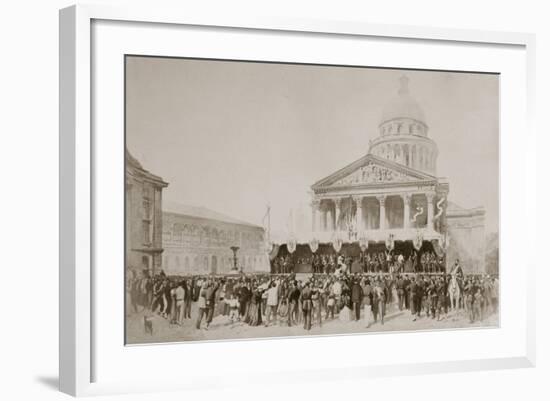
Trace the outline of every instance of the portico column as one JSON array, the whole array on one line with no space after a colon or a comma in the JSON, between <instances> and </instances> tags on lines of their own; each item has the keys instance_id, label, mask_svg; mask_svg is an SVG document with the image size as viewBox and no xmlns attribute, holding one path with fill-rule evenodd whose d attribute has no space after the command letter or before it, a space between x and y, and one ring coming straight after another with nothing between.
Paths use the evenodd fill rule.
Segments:
<instances>
[{"instance_id":1,"label":"portico column","mask_svg":"<svg viewBox=\"0 0 550 401\"><path fill-rule=\"evenodd\" d=\"M434 209L434 202L435 194L433 193L428 193L427 195L426 193L427 201L427 227L430 231L434 229L433 223Z\"/></svg>"},{"instance_id":2,"label":"portico column","mask_svg":"<svg viewBox=\"0 0 550 401\"><path fill-rule=\"evenodd\" d=\"M403 194L404 210L404 228L409 228L410 226L410 213L411 195L409 194L405 194L404 196Z\"/></svg>"},{"instance_id":3,"label":"portico column","mask_svg":"<svg viewBox=\"0 0 550 401\"><path fill-rule=\"evenodd\" d=\"M334 226L332 209L328 207L327 212L327 216L326 221L327 227L327 231L332 231L334 230Z\"/></svg>"},{"instance_id":4,"label":"portico column","mask_svg":"<svg viewBox=\"0 0 550 401\"><path fill-rule=\"evenodd\" d=\"M362 199L364 199L360 196L353 197L356 204L356 228L357 232L359 232L363 231L364 227L363 220L363 214Z\"/></svg>"},{"instance_id":5,"label":"portico column","mask_svg":"<svg viewBox=\"0 0 550 401\"><path fill-rule=\"evenodd\" d=\"M335 224L334 226L335 230L333 231L339 231L339 227L340 209L340 205L341 201L340 199L336 199L334 200L335 204Z\"/></svg>"},{"instance_id":6,"label":"portico column","mask_svg":"<svg viewBox=\"0 0 550 401\"><path fill-rule=\"evenodd\" d=\"M379 228L381 230L385 230L386 228L386 221L385 205L386 195L377 196L380 205L379 214L380 221Z\"/></svg>"},{"instance_id":7,"label":"portico column","mask_svg":"<svg viewBox=\"0 0 550 401\"><path fill-rule=\"evenodd\" d=\"M318 231L324 231L324 221L323 216L324 218L324 213L322 209L322 205L319 201L317 213L318 219Z\"/></svg>"},{"instance_id":8,"label":"portico column","mask_svg":"<svg viewBox=\"0 0 550 401\"><path fill-rule=\"evenodd\" d=\"M314 200L311 202L312 214L312 231L315 232L317 231L318 219L317 215L317 211L320 206L320 201L318 200Z\"/></svg>"}]
</instances>

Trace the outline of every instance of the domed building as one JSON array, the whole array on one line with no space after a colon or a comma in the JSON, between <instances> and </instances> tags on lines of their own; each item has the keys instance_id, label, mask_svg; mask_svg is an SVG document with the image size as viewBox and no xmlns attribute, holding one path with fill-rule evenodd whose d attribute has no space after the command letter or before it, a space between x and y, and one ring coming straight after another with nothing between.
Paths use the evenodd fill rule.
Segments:
<instances>
[{"instance_id":1,"label":"domed building","mask_svg":"<svg viewBox=\"0 0 550 401\"><path fill-rule=\"evenodd\" d=\"M400 253L411 253L413 248L418 252L434 252L441 256L445 256L449 267L458 257L465 272L484 272L484 252L480 247L484 242L484 220L485 212L482 208L464 209L452 204L452 208L448 208L449 181L437 175L438 146L430 136L428 121L421 106L409 92L409 79L404 76L399 79L398 91L383 107L378 127L378 136L369 142L368 151L366 155L312 185L312 237L328 247L336 241L348 244L348 249L357 251L359 243L383 249L389 246Z\"/></svg>"}]
</instances>

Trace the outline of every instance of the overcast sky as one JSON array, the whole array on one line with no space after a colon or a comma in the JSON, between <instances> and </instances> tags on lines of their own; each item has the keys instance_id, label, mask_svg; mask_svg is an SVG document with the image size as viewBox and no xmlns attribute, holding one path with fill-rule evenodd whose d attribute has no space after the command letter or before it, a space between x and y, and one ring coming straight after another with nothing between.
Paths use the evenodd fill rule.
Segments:
<instances>
[{"instance_id":1,"label":"overcast sky","mask_svg":"<svg viewBox=\"0 0 550 401\"><path fill-rule=\"evenodd\" d=\"M290 210L294 209L295 219L309 219L310 185L366 154L369 140L378 136L378 125L383 107L398 92L400 76L408 75L410 92L423 108L429 128L428 135L438 144L437 176L448 178L450 183L449 200L463 207L485 206L487 231L498 231L498 151L499 147L498 106L498 76L481 74L255 63L137 57L129 57L127 61L127 147L143 166L169 183L163 194L164 199L186 204L203 206L249 222L261 224L267 204L271 204L273 230L286 230Z\"/></svg>"}]
</instances>

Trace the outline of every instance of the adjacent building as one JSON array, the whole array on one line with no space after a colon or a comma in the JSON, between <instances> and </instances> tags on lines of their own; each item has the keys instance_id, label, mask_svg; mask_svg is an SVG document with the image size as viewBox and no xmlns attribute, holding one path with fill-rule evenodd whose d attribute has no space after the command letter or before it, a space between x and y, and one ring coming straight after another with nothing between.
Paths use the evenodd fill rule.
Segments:
<instances>
[{"instance_id":1,"label":"adjacent building","mask_svg":"<svg viewBox=\"0 0 550 401\"><path fill-rule=\"evenodd\" d=\"M265 231L263 227L248 223L202 207L197 207L167 202L164 206L162 215L163 227L162 246L164 250L163 259L163 268L166 274L173 275L202 274L217 274L230 273L235 264L233 251L229 248L235 246L239 247L237 253L237 270L245 272L268 272L270 268L265 246Z\"/></svg>"},{"instance_id":2,"label":"adjacent building","mask_svg":"<svg viewBox=\"0 0 550 401\"><path fill-rule=\"evenodd\" d=\"M162 190L169 185L160 177L155 175L143 168L139 161L126 150L125 159L125 225L126 267L135 270L148 270L152 275L162 269L162 260L161 256L163 252L162 241Z\"/></svg>"},{"instance_id":3,"label":"adjacent building","mask_svg":"<svg viewBox=\"0 0 550 401\"><path fill-rule=\"evenodd\" d=\"M447 251L447 259L449 263L453 263L456 259L460 260L461 265L466 273L479 273L498 274L498 269L495 270L486 264L487 258L487 246L485 224L485 211L482 207L467 209L459 206L450 201L446 209L447 223L447 230L449 238L449 245Z\"/></svg>"}]
</instances>

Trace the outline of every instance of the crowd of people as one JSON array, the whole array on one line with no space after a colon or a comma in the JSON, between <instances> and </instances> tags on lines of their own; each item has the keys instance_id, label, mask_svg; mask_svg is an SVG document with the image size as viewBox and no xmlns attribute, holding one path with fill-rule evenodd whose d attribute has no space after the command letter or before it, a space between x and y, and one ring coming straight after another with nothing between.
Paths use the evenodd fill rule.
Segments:
<instances>
[{"instance_id":1,"label":"crowd of people","mask_svg":"<svg viewBox=\"0 0 550 401\"><path fill-rule=\"evenodd\" d=\"M439 257L432 251L419 253L413 249L410 253L390 251L380 252L370 251L360 252L359 256L354 257L350 256L344 257L347 266L358 266L360 271L364 273L444 273L444 261L443 257ZM297 265L309 265L314 273L318 274L322 273L329 274L334 273L339 266L337 254L333 253L324 253L318 252L310 256L294 256L289 254L277 257L271 262L272 272L276 274L287 274L295 272Z\"/></svg>"},{"instance_id":2,"label":"crowd of people","mask_svg":"<svg viewBox=\"0 0 550 401\"><path fill-rule=\"evenodd\" d=\"M294 274L255 274L232 276L208 276L168 277L162 272L151 277L146 271L139 274L130 274L127 281L127 289L130 312L136 313L141 312L157 314L169 320L171 325L183 325L186 320L192 322L196 329L209 329L213 318L220 315L226 317L228 324L238 322L254 326L286 325L290 326L303 325L304 330L309 330L315 325L322 326L324 322L334 320L363 322L365 329L378 322L383 325L387 311L391 308L401 311L409 311L413 321L421 317L442 320L448 314L451 304L448 288L453 280L459 284L462 295L457 307L468 316L470 322L482 321L498 310L499 288L498 278L478 275L463 275L461 271L457 275L441 274L350 272L345 267L345 259L341 257L335 261L338 265L334 272L314 274L301 280Z\"/></svg>"}]
</instances>

